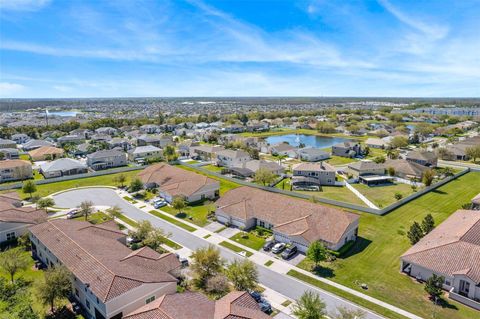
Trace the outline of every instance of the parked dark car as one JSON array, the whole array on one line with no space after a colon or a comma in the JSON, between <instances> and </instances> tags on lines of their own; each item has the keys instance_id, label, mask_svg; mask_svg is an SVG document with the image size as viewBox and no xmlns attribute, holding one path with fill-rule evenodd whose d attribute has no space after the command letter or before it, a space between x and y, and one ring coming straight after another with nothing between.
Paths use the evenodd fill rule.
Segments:
<instances>
[{"instance_id":1,"label":"parked dark car","mask_svg":"<svg viewBox=\"0 0 480 319\"><path fill-rule=\"evenodd\" d=\"M261 302L262 298L262 297L261 293L251 290L253 291L249 291L250 296L258 303Z\"/></svg>"},{"instance_id":2,"label":"parked dark car","mask_svg":"<svg viewBox=\"0 0 480 319\"><path fill-rule=\"evenodd\" d=\"M267 300L263 299L257 304L260 306L262 312L269 314L272 312L272 308L270 303Z\"/></svg>"},{"instance_id":3,"label":"parked dark car","mask_svg":"<svg viewBox=\"0 0 480 319\"><path fill-rule=\"evenodd\" d=\"M283 259L287 260L294 256L297 252L298 250L296 246L294 245L293 245L286 248L281 255Z\"/></svg>"},{"instance_id":4,"label":"parked dark car","mask_svg":"<svg viewBox=\"0 0 480 319\"><path fill-rule=\"evenodd\" d=\"M265 251L269 251L273 248L272 247L277 243L273 240L269 241L268 241L264 244L263 249Z\"/></svg>"}]
</instances>

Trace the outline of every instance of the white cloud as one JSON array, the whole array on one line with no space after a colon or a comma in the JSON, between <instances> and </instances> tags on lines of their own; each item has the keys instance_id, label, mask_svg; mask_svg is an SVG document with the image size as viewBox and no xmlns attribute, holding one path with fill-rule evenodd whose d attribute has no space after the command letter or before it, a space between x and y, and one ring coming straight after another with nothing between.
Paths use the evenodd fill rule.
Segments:
<instances>
[{"instance_id":1,"label":"white cloud","mask_svg":"<svg viewBox=\"0 0 480 319\"><path fill-rule=\"evenodd\" d=\"M44 7L49 4L52 0L0 0L0 9L4 10L19 11L36 11Z\"/></svg>"},{"instance_id":2,"label":"white cloud","mask_svg":"<svg viewBox=\"0 0 480 319\"><path fill-rule=\"evenodd\" d=\"M8 82L0 82L0 96L5 97L10 97L14 96L18 93L22 92L25 88L26 87L20 84Z\"/></svg>"}]
</instances>

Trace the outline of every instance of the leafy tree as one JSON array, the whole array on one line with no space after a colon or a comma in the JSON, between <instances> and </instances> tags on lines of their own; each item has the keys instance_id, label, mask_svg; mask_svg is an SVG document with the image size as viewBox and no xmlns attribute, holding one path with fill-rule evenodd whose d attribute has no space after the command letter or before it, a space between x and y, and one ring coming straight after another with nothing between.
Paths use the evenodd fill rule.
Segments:
<instances>
[{"instance_id":1,"label":"leafy tree","mask_svg":"<svg viewBox=\"0 0 480 319\"><path fill-rule=\"evenodd\" d=\"M247 259L242 260L234 260L228 267L226 273L228 278L233 284L236 290L241 291L253 290L257 286L258 280L258 271L254 263Z\"/></svg>"},{"instance_id":2,"label":"leafy tree","mask_svg":"<svg viewBox=\"0 0 480 319\"><path fill-rule=\"evenodd\" d=\"M123 188L126 181L126 176L124 174L120 174L120 175L115 176L113 181L115 182L113 183L118 183L120 186L121 187Z\"/></svg>"},{"instance_id":3,"label":"leafy tree","mask_svg":"<svg viewBox=\"0 0 480 319\"><path fill-rule=\"evenodd\" d=\"M370 153L370 148L371 147L367 146L365 147L363 152L365 156L368 156Z\"/></svg>"},{"instance_id":4,"label":"leafy tree","mask_svg":"<svg viewBox=\"0 0 480 319\"><path fill-rule=\"evenodd\" d=\"M282 161L286 159L288 157L285 155L278 155L277 158L279 162L280 166L282 163Z\"/></svg>"},{"instance_id":5,"label":"leafy tree","mask_svg":"<svg viewBox=\"0 0 480 319\"><path fill-rule=\"evenodd\" d=\"M32 180L28 180L24 182L22 188L22 192L26 194L28 193L30 196L30 200L32 197L32 195L35 191L36 193L37 188L35 184Z\"/></svg>"},{"instance_id":6,"label":"leafy tree","mask_svg":"<svg viewBox=\"0 0 480 319\"><path fill-rule=\"evenodd\" d=\"M407 236L409 239L412 245L416 244L423 236L423 232L419 224L415 221L411 226L409 231L407 232Z\"/></svg>"},{"instance_id":7,"label":"leafy tree","mask_svg":"<svg viewBox=\"0 0 480 319\"><path fill-rule=\"evenodd\" d=\"M363 310L359 309L351 309L344 307L341 306L336 309L337 311L338 312L329 316L333 319L361 319L365 318L366 314Z\"/></svg>"},{"instance_id":8,"label":"leafy tree","mask_svg":"<svg viewBox=\"0 0 480 319\"><path fill-rule=\"evenodd\" d=\"M167 162L171 161L176 159L176 154L174 146L168 145L164 148L163 153L163 155L165 158Z\"/></svg>"},{"instance_id":9,"label":"leafy tree","mask_svg":"<svg viewBox=\"0 0 480 319\"><path fill-rule=\"evenodd\" d=\"M446 177L450 177L454 175L453 170L451 167L445 167L443 170L444 174Z\"/></svg>"},{"instance_id":10,"label":"leafy tree","mask_svg":"<svg viewBox=\"0 0 480 319\"><path fill-rule=\"evenodd\" d=\"M333 133L336 131L336 128L334 124L330 122L318 122L316 126L317 130L321 133L326 133L324 134Z\"/></svg>"},{"instance_id":11,"label":"leafy tree","mask_svg":"<svg viewBox=\"0 0 480 319\"><path fill-rule=\"evenodd\" d=\"M400 148L408 146L408 140L406 137L402 136L396 136L391 140L390 145L390 147L393 148Z\"/></svg>"},{"instance_id":12,"label":"leafy tree","mask_svg":"<svg viewBox=\"0 0 480 319\"><path fill-rule=\"evenodd\" d=\"M422 180L425 185L427 187L431 185L434 179L435 174L433 170L429 169L423 173Z\"/></svg>"},{"instance_id":13,"label":"leafy tree","mask_svg":"<svg viewBox=\"0 0 480 319\"><path fill-rule=\"evenodd\" d=\"M379 157L375 157L373 160L374 162L378 164L383 163L385 163L386 160L385 159L383 156L377 156Z\"/></svg>"},{"instance_id":14,"label":"leafy tree","mask_svg":"<svg viewBox=\"0 0 480 319\"><path fill-rule=\"evenodd\" d=\"M421 225L423 233L426 235L427 234L433 230L435 226L434 223L434 219L432 215L431 214L427 214L423 220Z\"/></svg>"},{"instance_id":15,"label":"leafy tree","mask_svg":"<svg viewBox=\"0 0 480 319\"><path fill-rule=\"evenodd\" d=\"M161 245L165 243L166 239L169 235L165 234L163 230L159 228L154 228L145 236L147 237L143 240L143 244L160 253L163 253L164 251L161 247Z\"/></svg>"},{"instance_id":16,"label":"leafy tree","mask_svg":"<svg viewBox=\"0 0 480 319\"><path fill-rule=\"evenodd\" d=\"M129 236L141 241L144 241L153 230L154 229L150 221L146 220L142 220L137 223L137 227L133 230L129 232Z\"/></svg>"},{"instance_id":17,"label":"leafy tree","mask_svg":"<svg viewBox=\"0 0 480 319\"><path fill-rule=\"evenodd\" d=\"M93 202L91 201L84 201L82 202L81 202L79 210L82 216L83 215L85 217L85 221L89 220L88 219L88 216L93 213Z\"/></svg>"},{"instance_id":18,"label":"leafy tree","mask_svg":"<svg viewBox=\"0 0 480 319\"><path fill-rule=\"evenodd\" d=\"M55 205L54 199L50 197L46 197L39 199L36 204L37 204L38 208L43 209L48 213L48 207L51 207Z\"/></svg>"},{"instance_id":19,"label":"leafy tree","mask_svg":"<svg viewBox=\"0 0 480 319\"><path fill-rule=\"evenodd\" d=\"M129 191L132 192L137 192L143 189L144 186L142 181L138 178L136 178L132 180L129 187Z\"/></svg>"},{"instance_id":20,"label":"leafy tree","mask_svg":"<svg viewBox=\"0 0 480 319\"><path fill-rule=\"evenodd\" d=\"M172 207L180 213L182 209L183 209L186 207L186 203L183 197L181 196L175 196L172 203Z\"/></svg>"},{"instance_id":21,"label":"leafy tree","mask_svg":"<svg viewBox=\"0 0 480 319\"><path fill-rule=\"evenodd\" d=\"M46 305L50 305L50 309L53 314L54 310L54 306L56 301L60 299L68 297L72 290L71 273L63 266L57 266L53 268L50 268L44 272L44 280L38 282L36 288L37 295L42 302Z\"/></svg>"},{"instance_id":22,"label":"leafy tree","mask_svg":"<svg viewBox=\"0 0 480 319\"><path fill-rule=\"evenodd\" d=\"M205 290L209 293L213 295L217 298L221 298L222 297L228 293L230 289L228 279L222 274L217 274L207 280L206 286Z\"/></svg>"},{"instance_id":23,"label":"leafy tree","mask_svg":"<svg viewBox=\"0 0 480 319\"><path fill-rule=\"evenodd\" d=\"M390 159L398 159L400 155L399 151L397 150L389 149L387 152L387 157Z\"/></svg>"},{"instance_id":24,"label":"leafy tree","mask_svg":"<svg viewBox=\"0 0 480 319\"><path fill-rule=\"evenodd\" d=\"M258 183L262 183L265 187L265 185L269 185L276 180L276 175L271 171L265 168L261 168L255 173L254 177L254 181Z\"/></svg>"},{"instance_id":25,"label":"leafy tree","mask_svg":"<svg viewBox=\"0 0 480 319\"><path fill-rule=\"evenodd\" d=\"M475 145L477 146L468 147L466 150L466 155L470 158L472 158L475 163L476 161L477 160L475 159L480 158L480 145Z\"/></svg>"},{"instance_id":26,"label":"leafy tree","mask_svg":"<svg viewBox=\"0 0 480 319\"><path fill-rule=\"evenodd\" d=\"M389 176L394 176L395 174L395 168L393 167L388 167L388 170L387 168Z\"/></svg>"},{"instance_id":27,"label":"leafy tree","mask_svg":"<svg viewBox=\"0 0 480 319\"><path fill-rule=\"evenodd\" d=\"M209 279L221 273L225 262L220 256L220 252L214 245L210 245L207 247L203 247L196 250L191 254L192 263L190 268L192 272L194 278L193 283L199 288L206 288L206 285Z\"/></svg>"},{"instance_id":28,"label":"leafy tree","mask_svg":"<svg viewBox=\"0 0 480 319\"><path fill-rule=\"evenodd\" d=\"M436 302L439 297L441 296L442 292L442 288L445 278L442 276L437 276L436 274L432 274L432 276L427 279L424 287L425 291L429 294L430 298Z\"/></svg>"},{"instance_id":29,"label":"leafy tree","mask_svg":"<svg viewBox=\"0 0 480 319\"><path fill-rule=\"evenodd\" d=\"M11 282L14 283L14 277L17 272L27 269L29 263L28 258L20 247L12 248L7 250L0 254L0 269L1 269L10 275Z\"/></svg>"},{"instance_id":30,"label":"leafy tree","mask_svg":"<svg viewBox=\"0 0 480 319\"><path fill-rule=\"evenodd\" d=\"M107 215L112 219L113 219L117 218L121 216L122 212L121 208L117 205L115 205L107 209L106 210Z\"/></svg>"},{"instance_id":31,"label":"leafy tree","mask_svg":"<svg viewBox=\"0 0 480 319\"><path fill-rule=\"evenodd\" d=\"M312 291L305 291L304 293L292 308L292 314L296 316L299 319L321 319L326 318L327 313L326 312L326 306L322 299L321 299L319 295Z\"/></svg>"},{"instance_id":32,"label":"leafy tree","mask_svg":"<svg viewBox=\"0 0 480 319\"><path fill-rule=\"evenodd\" d=\"M307 250L307 257L315 263L315 267L318 267L319 263L327 259L328 253L327 249L324 244L319 241L315 241L310 244L310 245Z\"/></svg>"},{"instance_id":33,"label":"leafy tree","mask_svg":"<svg viewBox=\"0 0 480 319\"><path fill-rule=\"evenodd\" d=\"M442 147L437 150L438 155L441 159L446 160L452 159L454 155L453 155L452 151L451 153L448 149Z\"/></svg>"},{"instance_id":34,"label":"leafy tree","mask_svg":"<svg viewBox=\"0 0 480 319\"><path fill-rule=\"evenodd\" d=\"M394 194L395 199L398 200L402 199L403 197L403 195L401 193L397 192Z\"/></svg>"}]
</instances>

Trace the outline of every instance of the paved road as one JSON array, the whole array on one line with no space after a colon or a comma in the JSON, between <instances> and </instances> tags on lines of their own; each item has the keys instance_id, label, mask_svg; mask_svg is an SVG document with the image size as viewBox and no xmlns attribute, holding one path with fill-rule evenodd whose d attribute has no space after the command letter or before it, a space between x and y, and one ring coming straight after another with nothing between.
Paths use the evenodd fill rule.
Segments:
<instances>
[{"instance_id":1,"label":"paved road","mask_svg":"<svg viewBox=\"0 0 480 319\"><path fill-rule=\"evenodd\" d=\"M154 226L159 227L172 234L170 238L183 246L192 250L209 245L207 241L150 214L146 213L127 202L117 194L114 190L106 188L92 188L88 189L79 189L61 193L53 196L57 207L71 208L79 206L82 201L89 200L99 206L109 206L118 205L122 210L125 215L135 220L149 220ZM260 283L285 296L295 300L299 298L306 290L312 290L319 294L326 304L328 312L333 312L337 307L341 306L349 308L357 308L357 306L336 296L288 276L276 272L261 265L257 265ZM222 257L230 261L234 259L242 258L228 249L218 246L221 251ZM371 319L381 319L382 317L368 311L366 318Z\"/></svg>"}]
</instances>

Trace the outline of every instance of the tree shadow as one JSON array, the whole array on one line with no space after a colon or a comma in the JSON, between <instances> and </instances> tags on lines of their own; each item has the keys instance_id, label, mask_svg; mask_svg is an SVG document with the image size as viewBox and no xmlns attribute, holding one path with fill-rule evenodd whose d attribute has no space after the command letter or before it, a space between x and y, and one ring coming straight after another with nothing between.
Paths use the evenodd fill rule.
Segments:
<instances>
[{"instance_id":1,"label":"tree shadow","mask_svg":"<svg viewBox=\"0 0 480 319\"><path fill-rule=\"evenodd\" d=\"M432 191L433 193L445 195L448 194L447 192L436 189Z\"/></svg>"},{"instance_id":2,"label":"tree shadow","mask_svg":"<svg viewBox=\"0 0 480 319\"><path fill-rule=\"evenodd\" d=\"M331 278L335 277L335 274L333 269L328 267L322 266L318 265L320 266L314 266L312 270L312 272L316 275L320 277L327 278Z\"/></svg>"},{"instance_id":3,"label":"tree shadow","mask_svg":"<svg viewBox=\"0 0 480 319\"><path fill-rule=\"evenodd\" d=\"M359 236L356 241L354 245L349 249L341 254L339 258L343 259L351 257L364 251L372 242L372 241L365 238Z\"/></svg>"},{"instance_id":4,"label":"tree shadow","mask_svg":"<svg viewBox=\"0 0 480 319\"><path fill-rule=\"evenodd\" d=\"M175 215L177 218L185 219L187 216L188 215L184 212L180 212Z\"/></svg>"},{"instance_id":5,"label":"tree shadow","mask_svg":"<svg viewBox=\"0 0 480 319\"><path fill-rule=\"evenodd\" d=\"M445 299L441 298L437 301L437 305L445 309L449 309L458 310L458 308L457 306L450 303Z\"/></svg>"}]
</instances>

